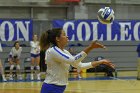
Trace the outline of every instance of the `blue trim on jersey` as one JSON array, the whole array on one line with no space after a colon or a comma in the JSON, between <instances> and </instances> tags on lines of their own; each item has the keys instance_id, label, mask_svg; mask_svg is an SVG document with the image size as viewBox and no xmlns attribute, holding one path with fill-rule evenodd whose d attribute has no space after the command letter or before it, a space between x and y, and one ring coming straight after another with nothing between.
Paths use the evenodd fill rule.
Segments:
<instances>
[{"instance_id":1,"label":"blue trim on jersey","mask_svg":"<svg viewBox=\"0 0 140 93\"><path fill-rule=\"evenodd\" d=\"M104 19L108 18L109 14L110 15L112 11L112 9L108 9L106 12L104 18ZM108 10L109 10L111 11L109 12Z\"/></svg>"},{"instance_id":2,"label":"blue trim on jersey","mask_svg":"<svg viewBox=\"0 0 140 93\"><path fill-rule=\"evenodd\" d=\"M81 54L77 56L76 55L75 60L77 60L83 56Z\"/></svg>"},{"instance_id":3,"label":"blue trim on jersey","mask_svg":"<svg viewBox=\"0 0 140 93\"><path fill-rule=\"evenodd\" d=\"M57 52L64 57L68 59L70 58L66 55L62 53L54 47L53 47L56 52Z\"/></svg>"}]
</instances>

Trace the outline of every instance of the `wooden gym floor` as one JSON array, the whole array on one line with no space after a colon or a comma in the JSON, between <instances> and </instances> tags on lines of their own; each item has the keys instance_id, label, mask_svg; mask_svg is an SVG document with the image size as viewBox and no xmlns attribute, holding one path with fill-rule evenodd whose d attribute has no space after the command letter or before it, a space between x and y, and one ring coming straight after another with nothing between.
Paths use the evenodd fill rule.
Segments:
<instances>
[{"instance_id":1,"label":"wooden gym floor","mask_svg":"<svg viewBox=\"0 0 140 93\"><path fill-rule=\"evenodd\" d=\"M140 81L136 80L136 71L125 71L121 72L118 72L118 78L109 78L105 77L102 75L96 75L92 73L87 73L89 74L83 73L82 76L83 77L82 79L78 79L76 74L71 74L69 80L69 85L67 87L65 92L63 93L140 93ZM43 81L31 81L29 82L1 82L0 85L0 93L40 93L40 89Z\"/></svg>"}]
</instances>

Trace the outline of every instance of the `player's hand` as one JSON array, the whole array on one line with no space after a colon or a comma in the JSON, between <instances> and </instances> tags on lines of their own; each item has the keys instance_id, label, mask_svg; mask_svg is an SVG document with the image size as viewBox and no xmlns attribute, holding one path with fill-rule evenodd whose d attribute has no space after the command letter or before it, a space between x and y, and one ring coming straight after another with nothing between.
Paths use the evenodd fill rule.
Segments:
<instances>
[{"instance_id":1,"label":"player's hand","mask_svg":"<svg viewBox=\"0 0 140 93\"><path fill-rule=\"evenodd\" d=\"M95 67L101 64L107 65L108 66L114 69L115 67L115 65L111 63L111 61L106 59L102 59L104 60L94 61L91 63L93 67Z\"/></svg>"},{"instance_id":2,"label":"player's hand","mask_svg":"<svg viewBox=\"0 0 140 93\"><path fill-rule=\"evenodd\" d=\"M83 50L87 55L91 50L92 50L96 48L101 48L106 49L106 47L102 44L98 42L97 41L96 39L95 41L91 42L92 43Z\"/></svg>"},{"instance_id":3,"label":"player's hand","mask_svg":"<svg viewBox=\"0 0 140 93\"><path fill-rule=\"evenodd\" d=\"M104 64L112 68L115 68L115 66L110 60L104 59L102 60L98 61L102 63L100 64Z\"/></svg>"},{"instance_id":4,"label":"player's hand","mask_svg":"<svg viewBox=\"0 0 140 93\"><path fill-rule=\"evenodd\" d=\"M96 39L95 41L91 42L92 43L88 46L94 49L95 48L101 48L106 49L106 48L103 44L99 43Z\"/></svg>"}]
</instances>

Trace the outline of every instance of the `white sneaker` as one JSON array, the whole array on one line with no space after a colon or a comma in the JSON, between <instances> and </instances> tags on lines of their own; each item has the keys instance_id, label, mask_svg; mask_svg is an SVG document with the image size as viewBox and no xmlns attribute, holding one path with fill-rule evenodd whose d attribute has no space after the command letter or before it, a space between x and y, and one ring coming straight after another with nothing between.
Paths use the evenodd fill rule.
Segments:
<instances>
[{"instance_id":1,"label":"white sneaker","mask_svg":"<svg viewBox=\"0 0 140 93\"><path fill-rule=\"evenodd\" d=\"M9 80L13 80L13 77L11 76L10 75Z\"/></svg>"},{"instance_id":2,"label":"white sneaker","mask_svg":"<svg viewBox=\"0 0 140 93\"><path fill-rule=\"evenodd\" d=\"M3 76L3 81L6 82L8 80L4 77Z\"/></svg>"},{"instance_id":3,"label":"white sneaker","mask_svg":"<svg viewBox=\"0 0 140 93\"><path fill-rule=\"evenodd\" d=\"M41 78L39 77L37 77L37 80L41 80Z\"/></svg>"},{"instance_id":4,"label":"white sneaker","mask_svg":"<svg viewBox=\"0 0 140 93\"><path fill-rule=\"evenodd\" d=\"M78 75L78 78L81 79L82 78L81 75Z\"/></svg>"},{"instance_id":5,"label":"white sneaker","mask_svg":"<svg viewBox=\"0 0 140 93\"><path fill-rule=\"evenodd\" d=\"M31 74L30 79L33 80L34 80L34 78L33 74Z\"/></svg>"},{"instance_id":6,"label":"white sneaker","mask_svg":"<svg viewBox=\"0 0 140 93\"><path fill-rule=\"evenodd\" d=\"M22 80L22 76L20 74L18 77L18 80Z\"/></svg>"},{"instance_id":7,"label":"white sneaker","mask_svg":"<svg viewBox=\"0 0 140 93\"><path fill-rule=\"evenodd\" d=\"M37 74L37 80L41 80L40 75L41 74Z\"/></svg>"}]
</instances>

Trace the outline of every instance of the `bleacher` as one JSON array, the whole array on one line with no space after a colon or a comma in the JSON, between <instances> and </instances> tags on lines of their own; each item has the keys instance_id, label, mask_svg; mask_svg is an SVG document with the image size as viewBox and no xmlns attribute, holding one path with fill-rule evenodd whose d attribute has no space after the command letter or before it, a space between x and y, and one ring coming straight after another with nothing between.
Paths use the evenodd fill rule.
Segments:
<instances>
[{"instance_id":1,"label":"bleacher","mask_svg":"<svg viewBox=\"0 0 140 93\"><path fill-rule=\"evenodd\" d=\"M136 50L137 46L139 43L138 41L133 41L135 42L129 41L104 41L100 43L103 43L106 47L107 45L107 50L100 49L96 49L89 53L89 54L85 60L82 62L87 62L92 61L94 57L101 56L102 56L113 61L113 64L115 64L118 71L119 70L136 70L137 68L137 54ZM70 42L69 45L70 46L74 47L77 53L78 52L79 52L85 48L85 46L86 46L91 42L87 41L84 41L86 42Z\"/></svg>"}]
</instances>

